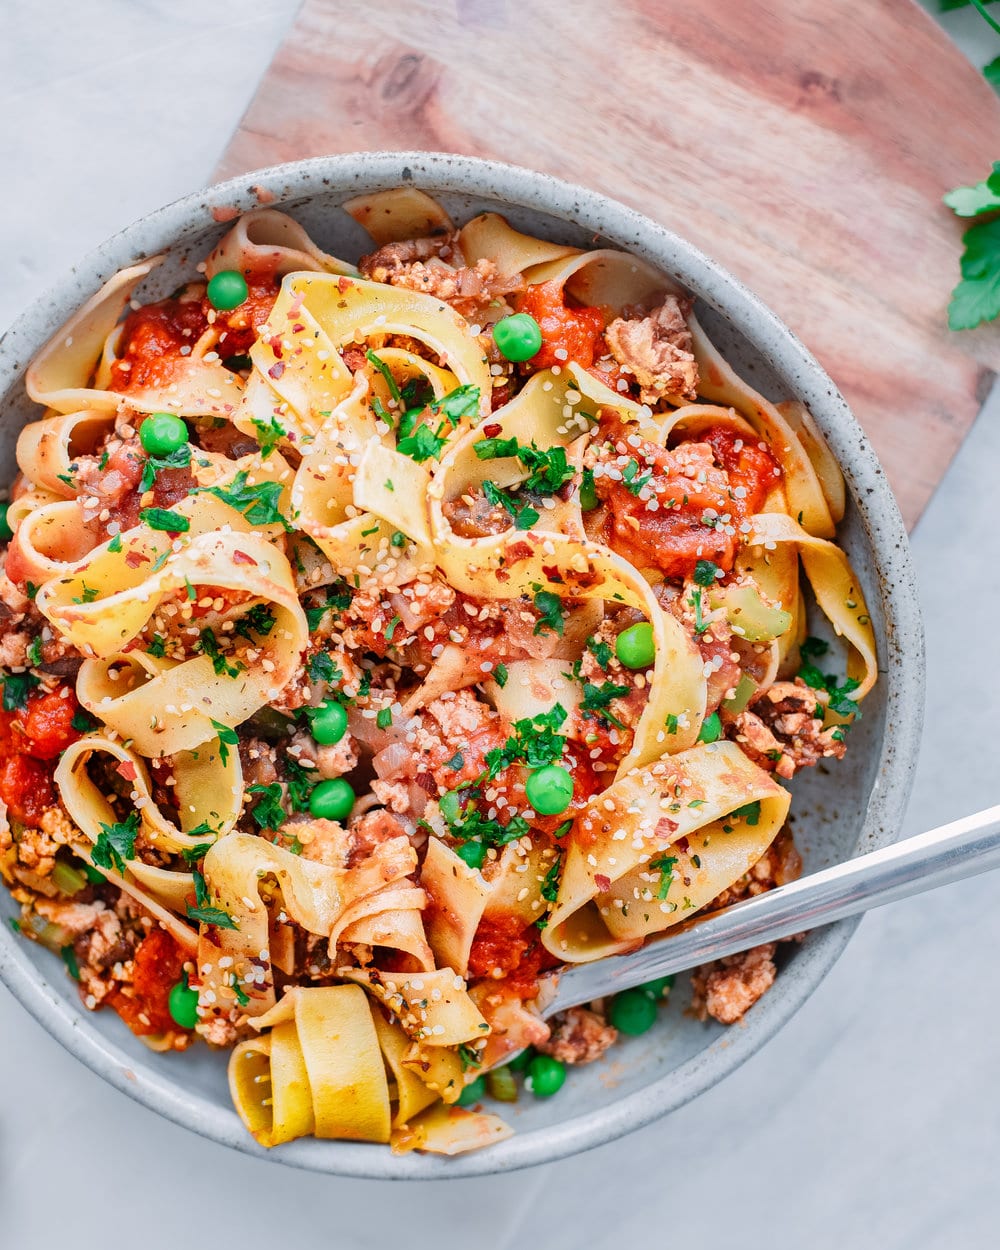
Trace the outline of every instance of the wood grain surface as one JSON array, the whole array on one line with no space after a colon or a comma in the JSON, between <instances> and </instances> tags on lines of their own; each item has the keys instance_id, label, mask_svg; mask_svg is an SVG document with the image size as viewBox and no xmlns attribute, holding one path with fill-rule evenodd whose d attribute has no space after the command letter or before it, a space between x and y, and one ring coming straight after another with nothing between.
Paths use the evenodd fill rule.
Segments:
<instances>
[{"instance_id":1,"label":"wood grain surface","mask_svg":"<svg viewBox=\"0 0 1000 1250\"><path fill-rule=\"evenodd\" d=\"M684 235L743 279L798 333L838 382L883 459L909 525L915 522L973 420L1000 360L1000 333L994 327L955 335L946 329L946 304L957 276L961 229L940 201L952 185L979 180L1000 155L1000 104L990 88L913 0L412 0L306 0L216 171L220 177L295 158L362 149L439 150L492 157L542 170L608 193Z\"/></svg>"}]
</instances>

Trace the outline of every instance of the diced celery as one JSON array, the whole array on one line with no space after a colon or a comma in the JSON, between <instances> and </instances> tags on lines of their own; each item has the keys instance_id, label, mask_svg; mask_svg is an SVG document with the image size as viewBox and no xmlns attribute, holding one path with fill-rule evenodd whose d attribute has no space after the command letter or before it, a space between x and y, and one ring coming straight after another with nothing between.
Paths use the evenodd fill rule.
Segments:
<instances>
[{"instance_id":1,"label":"diced celery","mask_svg":"<svg viewBox=\"0 0 1000 1250\"><path fill-rule=\"evenodd\" d=\"M733 698L725 700L722 705L725 710L735 715L744 711L757 688L756 683L748 675L744 673L737 684Z\"/></svg>"},{"instance_id":2,"label":"diced celery","mask_svg":"<svg viewBox=\"0 0 1000 1250\"><path fill-rule=\"evenodd\" d=\"M87 878L84 873L73 866L57 859L51 874L52 881L62 893L72 896L78 893L87 886Z\"/></svg>"},{"instance_id":3,"label":"diced celery","mask_svg":"<svg viewBox=\"0 0 1000 1250\"><path fill-rule=\"evenodd\" d=\"M713 609L724 608L729 624L739 636L751 642L769 642L785 633L792 625L792 615L780 608L767 604L752 585L734 585L715 589L710 594L710 604Z\"/></svg>"},{"instance_id":4,"label":"diced celery","mask_svg":"<svg viewBox=\"0 0 1000 1250\"><path fill-rule=\"evenodd\" d=\"M486 1075L487 1088L491 1097L502 1102L517 1102L518 1092L516 1083L513 1073L509 1067L502 1067L490 1071Z\"/></svg>"}]
</instances>

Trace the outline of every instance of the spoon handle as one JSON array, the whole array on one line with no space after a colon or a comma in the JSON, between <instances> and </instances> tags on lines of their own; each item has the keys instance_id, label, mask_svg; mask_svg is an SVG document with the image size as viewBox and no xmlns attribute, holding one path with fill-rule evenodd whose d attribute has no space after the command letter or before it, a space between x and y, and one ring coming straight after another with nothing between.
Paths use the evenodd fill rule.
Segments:
<instances>
[{"instance_id":1,"label":"spoon handle","mask_svg":"<svg viewBox=\"0 0 1000 1250\"><path fill-rule=\"evenodd\" d=\"M785 938L1000 866L1000 806L996 806L833 866L710 915L629 954L570 967L559 976L555 997L545 1006L545 1015L781 938Z\"/></svg>"}]
</instances>

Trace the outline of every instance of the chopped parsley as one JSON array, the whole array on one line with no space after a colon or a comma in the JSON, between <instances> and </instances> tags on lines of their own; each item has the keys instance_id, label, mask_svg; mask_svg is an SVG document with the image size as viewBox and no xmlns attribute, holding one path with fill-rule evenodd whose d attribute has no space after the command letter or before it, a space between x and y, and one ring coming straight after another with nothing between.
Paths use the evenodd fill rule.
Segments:
<instances>
[{"instance_id":1,"label":"chopped parsley","mask_svg":"<svg viewBox=\"0 0 1000 1250\"><path fill-rule=\"evenodd\" d=\"M613 650L609 643L592 636L587 638L586 643L587 648L595 658L600 667L606 671L610 664L613 657Z\"/></svg>"},{"instance_id":2,"label":"chopped parsley","mask_svg":"<svg viewBox=\"0 0 1000 1250\"><path fill-rule=\"evenodd\" d=\"M463 841L478 841L486 846L501 847L529 833L529 823L522 817L514 815L506 825L497 820L484 816L475 805L472 790L469 798L458 806L456 815L452 818L445 817L451 835Z\"/></svg>"},{"instance_id":3,"label":"chopped parsley","mask_svg":"<svg viewBox=\"0 0 1000 1250\"><path fill-rule=\"evenodd\" d=\"M331 610L341 612L349 609L352 599L352 591L342 582L339 589L330 588L327 592L325 601L319 605L305 608L305 612L310 632L315 632L318 628L324 615Z\"/></svg>"},{"instance_id":4,"label":"chopped parsley","mask_svg":"<svg viewBox=\"0 0 1000 1250\"><path fill-rule=\"evenodd\" d=\"M281 483L274 482L263 482L252 486L248 485L248 472L240 470L228 486L200 487L196 493L207 493L215 496L241 514L253 525L281 524L286 530L291 531L293 527L282 514L278 506L282 491Z\"/></svg>"},{"instance_id":5,"label":"chopped parsley","mask_svg":"<svg viewBox=\"0 0 1000 1250\"><path fill-rule=\"evenodd\" d=\"M379 729L388 729L392 724L392 711L390 707L384 707L379 710L376 716L376 724ZM448 761L450 767L452 761Z\"/></svg>"},{"instance_id":6,"label":"chopped parsley","mask_svg":"<svg viewBox=\"0 0 1000 1250\"><path fill-rule=\"evenodd\" d=\"M552 865L546 873L541 886L540 893L542 898L549 902L555 902L557 898L562 864L562 856L558 855Z\"/></svg>"},{"instance_id":7,"label":"chopped parsley","mask_svg":"<svg viewBox=\"0 0 1000 1250\"><path fill-rule=\"evenodd\" d=\"M458 751L446 762L446 766L455 771L461 770L464 766L465 761L462 752Z\"/></svg>"},{"instance_id":8,"label":"chopped parsley","mask_svg":"<svg viewBox=\"0 0 1000 1250\"><path fill-rule=\"evenodd\" d=\"M530 472L523 484L525 489L552 494L573 477L575 471L568 463L565 448L558 445L545 450L539 449L532 440L530 446L520 445L516 437L508 438L488 438L475 443L473 449L480 460L516 457Z\"/></svg>"},{"instance_id":9,"label":"chopped parsley","mask_svg":"<svg viewBox=\"0 0 1000 1250\"><path fill-rule=\"evenodd\" d=\"M610 682L604 682L600 686L587 682L583 685L583 699L580 706L583 712L595 712L599 717L621 729L626 728L622 721L608 711L610 704L613 699L628 695L631 688L627 685L621 685Z\"/></svg>"},{"instance_id":10,"label":"chopped parsley","mask_svg":"<svg viewBox=\"0 0 1000 1250\"><path fill-rule=\"evenodd\" d=\"M82 591L81 596L74 596L71 601L75 604L89 604L95 601L99 594L99 589L87 586L85 581L81 583Z\"/></svg>"},{"instance_id":11,"label":"chopped parsley","mask_svg":"<svg viewBox=\"0 0 1000 1250\"><path fill-rule=\"evenodd\" d=\"M171 533L180 533L187 532L190 528L190 522L189 518L177 512L160 508L153 507L142 509L139 514L139 519L151 529Z\"/></svg>"},{"instance_id":12,"label":"chopped parsley","mask_svg":"<svg viewBox=\"0 0 1000 1250\"><path fill-rule=\"evenodd\" d=\"M220 908L212 906L199 906L193 907L189 905L187 909L187 918L197 923L202 923L225 929L237 930L239 926L228 913Z\"/></svg>"},{"instance_id":13,"label":"chopped parsley","mask_svg":"<svg viewBox=\"0 0 1000 1250\"><path fill-rule=\"evenodd\" d=\"M648 472L640 476L640 466L636 458L630 458L622 473L622 480L628 492L637 498L640 494L642 489L652 479L652 471Z\"/></svg>"},{"instance_id":14,"label":"chopped parsley","mask_svg":"<svg viewBox=\"0 0 1000 1250\"><path fill-rule=\"evenodd\" d=\"M119 553L122 549L122 536L120 531L111 539L108 545L108 551L112 553Z\"/></svg>"},{"instance_id":15,"label":"chopped parsley","mask_svg":"<svg viewBox=\"0 0 1000 1250\"><path fill-rule=\"evenodd\" d=\"M74 713L71 722L71 728L80 733L87 733L96 728L99 723L96 719L89 714L85 709L78 707Z\"/></svg>"},{"instance_id":16,"label":"chopped parsley","mask_svg":"<svg viewBox=\"0 0 1000 1250\"><path fill-rule=\"evenodd\" d=\"M705 621L703 616L702 591L700 587L694 590L688 602L694 608L695 622L695 633L698 635L705 633L709 627L709 623Z\"/></svg>"},{"instance_id":17,"label":"chopped parsley","mask_svg":"<svg viewBox=\"0 0 1000 1250\"><path fill-rule=\"evenodd\" d=\"M43 644L41 636L36 636L29 645L26 651L26 657L31 667L35 667L42 662L42 646Z\"/></svg>"},{"instance_id":18,"label":"chopped parsley","mask_svg":"<svg viewBox=\"0 0 1000 1250\"><path fill-rule=\"evenodd\" d=\"M153 488L157 472L166 469L173 469L186 468L190 465L192 457L190 443L183 446L164 456L148 456L140 480L140 492L144 493Z\"/></svg>"},{"instance_id":19,"label":"chopped parsley","mask_svg":"<svg viewBox=\"0 0 1000 1250\"><path fill-rule=\"evenodd\" d=\"M539 590L534 594L534 605L540 616L534 627L533 634L538 635L548 630L552 631L561 637L564 632L564 624L562 614L562 599L552 591Z\"/></svg>"},{"instance_id":20,"label":"chopped parsley","mask_svg":"<svg viewBox=\"0 0 1000 1250\"><path fill-rule=\"evenodd\" d=\"M489 777L493 778L504 768L521 759L531 768L536 769L558 761L562 756L566 741L566 737L555 732L567 718L566 708L557 703L547 712L519 720L512 727L514 732L502 748L494 748L486 753L485 760Z\"/></svg>"},{"instance_id":21,"label":"chopped parsley","mask_svg":"<svg viewBox=\"0 0 1000 1250\"><path fill-rule=\"evenodd\" d=\"M757 800L732 810L729 815L733 817L744 819L749 826L758 826L761 812L761 801Z\"/></svg>"},{"instance_id":22,"label":"chopped parsley","mask_svg":"<svg viewBox=\"0 0 1000 1250\"><path fill-rule=\"evenodd\" d=\"M507 668L504 664L498 663L494 669L492 675L498 686L503 689L506 686L509 676Z\"/></svg>"},{"instance_id":23,"label":"chopped parsley","mask_svg":"<svg viewBox=\"0 0 1000 1250\"><path fill-rule=\"evenodd\" d=\"M403 405L403 398L397 383L388 364L369 348L366 352L366 359L381 375L385 381L391 397L398 404Z\"/></svg>"},{"instance_id":24,"label":"chopped parsley","mask_svg":"<svg viewBox=\"0 0 1000 1250\"><path fill-rule=\"evenodd\" d=\"M251 814L258 827L264 831L277 832L286 821L286 815L282 803L282 787L277 781L266 785L257 784L247 787L247 793L262 796L251 809Z\"/></svg>"},{"instance_id":25,"label":"chopped parsley","mask_svg":"<svg viewBox=\"0 0 1000 1250\"><path fill-rule=\"evenodd\" d=\"M276 619L266 604L260 603L255 605L235 623L234 633L252 642L256 640L254 636L267 637L276 624Z\"/></svg>"},{"instance_id":26,"label":"chopped parsley","mask_svg":"<svg viewBox=\"0 0 1000 1250\"><path fill-rule=\"evenodd\" d=\"M401 624L401 617L395 614L390 620L384 631L384 635L386 642L391 642L393 636L398 625Z\"/></svg>"},{"instance_id":27,"label":"chopped parsley","mask_svg":"<svg viewBox=\"0 0 1000 1250\"><path fill-rule=\"evenodd\" d=\"M431 458L440 459L441 451L447 440L447 435L442 434L448 427L443 421L438 427L436 432L426 425L419 425L413 433L401 438L397 444L397 450L402 454L408 456L418 463L423 463Z\"/></svg>"},{"instance_id":28,"label":"chopped parsley","mask_svg":"<svg viewBox=\"0 0 1000 1250\"><path fill-rule=\"evenodd\" d=\"M277 446L281 439L287 436L287 432L273 415L268 422L258 418L252 418L252 423L256 431L262 460L267 459Z\"/></svg>"},{"instance_id":29,"label":"chopped parsley","mask_svg":"<svg viewBox=\"0 0 1000 1250\"><path fill-rule=\"evenodd\" d=\"M105 869L115 869L120 873L124 873L126 861L135 858L135 844L140 822L139 812L132 812L125 821L108 824L100 822L101 831L91 850L91 858L94 864Z\"/></svg>"},{"instance_id":30,"label":"chopped parsley","mask_svg":"<svg viewBox=\"0 0 1000 1250\"><path fill-rule=\"evenodd\" d=\"M829 644L825 641L813 636L808 636L801 642L799 650L803 660L812 660L823 656L827 654L829 650Z\"/></svg>"},{"instance_id":31,"label":"chopped parsley","mask_svg":"<svg viewBox=\"0 0 1000 1250\"><path fill-rule=\"evenodd\" d=\"M344 675L329 653L325 651L320 651L309 657L306 663L307 674L311 682L323 682L329 684L334 684L342 681Z\"/></svg>"},{"instance_id":32,"label":"chopped parsley","mask_svg":"<svg viewBox=\"0 0 1000 1250\"><path fill-rule=\"evenodd\" d=\"M649 868L660 873L660 879L656 895L659 900L665 900L673 880L673 870L678 862L678 858L673 856L660 855L649 860Z\"/></svg>"},{"instance_id":33,"label":"chopped parsley","mask_svg":"<svg viewBox=\"0 0 1000 1250\"><path fill-rule=\"evenodd\" d=\"M540 518L539 512L529 504L522 505L506 491L500 488L493 481L485 480L482 485L484 496L494 506L501 506L513 518L515 529L524 531L531 528Z\"/></svg>"},{"instance_id":34,"label":"chopped parsley","mask_svg":"<svg viewBox=\"0 0 1000 1250\"><path fill-rule=\"evenodd\" d=\"M154 633L147 648L147 653L155 658L162 658L165 656L166 646L165 639L158 633Z\"/></svg>"},{"instance_id":35,"label":"chopped parsley","mask_svg":"<svg viewBox=\"0 0 1000 1250\"><path fill-rule=\"evenodd\" d=\"M408 541L406 535L400 531L394 531L391 536L390 541L392 547L395 548L400 549L406 546Z\"/></svg>"},{"instance_id":36,"label":"chopped parsley","mask_svg":"<svg viewBox=\"0 0 1000 1250\"><path fill-rule=\"evenodd\" d=\"M199 640L194 648L210 658L214 670L217 675L225 675L231 678L236 678L245 667L239 660L234 664L230 663L220 649L218 641L212 629L207 628L200 631Z\"/></svg>"},{"instance_id":37,"label":"chopped parsley","mask_svg":"<svg viewBox=\"0 0 1000 1250\"><path fill-rule=\"evenodd\" d=\"M481 395L480 388L472 384L463 384L449 392L440 399L430 403L431 412L446 416L454 428L464 418L473 419L478 413Z\"/></svg>"},{"instance_id":38,"label":"chopped parsley","mask_svg":"<svg viewBox=\"0 0 1000 1250\"><path fill-rule=\"evenodd\" d=\"M229 746L238 746L239 739L235 730L228 726L210 718L213 727L219 740L219 755L223 765L227 764L230 755Z\"/></svg>"},{"instance_id":39,"label":"chopped parsley","mask_svg":"<svg viewBox=\"0 0 1000 1250\"><path fill-rule=\"evenodd\" d=\"M841 716L850 717L860 715L858 703L849 696L861 685L857 679L847 678L841 683L835 675L822 673L812 664L804 664L800 669L798 675L809 686L814 689L827 691L829 698L828 705L831 711Z\"/></svg>"},{"instance_id":40,"label":"chopped parsley","mask_svg":"<svg viewBox=\"0 0 1000 1250\"><path fill-rule=\"evenodd\" d=\"M309 807L309 797L317 782L310 771L306 769L292 756L286 754L284 758L285 779L288 791L289 800L293 808L298 811L307 811ZM282 812L282 822L285 817Z\"/></svg>"},{"instance_id":41,"label":"chopped parsley","mask_svg":"<svg viewBox=\"0 0 1000 1250\"><path fill-rule=\"evenodd\" d=\"M30 692L41 684L39 678L30 672L15 674L5 674L2 679L3 685L2 707L4 711L10 712L26 708Z\"/></svg>"},{"instance_id":42,"label":"chopped parsley","mask_svg":"<svg viewBox=\"0 0 1000 1250\"><path fill-rule=\"evenodd\" d=\"M693 576L694 581L700 586L708 588L714 585L721 570L714 562L708 560L700 559L696 563Z\"/></svg>"},{"instance_id":43,"label":"chopped parsley","mask_svg":"<svg viewBox=\"0 0 1000 1250\"><path fill-rule=\"evenodd\" d=\"M463 1071L467 1071L470 1067L481 1068L482 1060L480 1054L472 1047L466 1044L462 1044L458 1046L458 1054L462 1064Z\"/></svg>"}]
</instances>

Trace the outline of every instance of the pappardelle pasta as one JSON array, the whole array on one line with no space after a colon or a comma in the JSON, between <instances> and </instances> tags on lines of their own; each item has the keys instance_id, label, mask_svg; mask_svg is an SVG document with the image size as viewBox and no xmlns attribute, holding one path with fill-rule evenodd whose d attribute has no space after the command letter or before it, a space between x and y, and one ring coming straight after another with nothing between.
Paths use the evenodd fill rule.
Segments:
<instances>
[{"instance_id":1,"label":"pappardelle pasta","mask_svg":"<svg viewBox=\"0 0 1000 1250\"><path fill-rule=\"evenodd\" d=\"M268 208L241 216L182 288L155 303L135 298L160 257L117 274L59 330L27 370L26 388L45 413L22 431L6 517L0 615L2 681L0 871L21 908L20 932L61 953L88 1009L109 1006L153 1048L182 1050L197 1040L228 1050L232 1101L251 1134L267 1147L308 1134L453 1154L499 1141L511 1131L481 1100L555 1093L569 1065L598 1058L618 1035L648 1028L670 987L661 982L544 1022L538 1007L560 966L626 952L696 915L793 878L799 862L786 824L795 769L843 755L852 721L877 676L873 631L862 593L834 532L845 508L842 475L806 409L757 395L712 347L684 290L631 254L558 245L520 233L492 212L456 227L436 201L410 187L345 203L375 243L357 267L323 252L292 218ZM773 946L696 973L695 1009L727 1023L739 1018L774 980ZM808 589L845 649L840 676L805 626Z\"/></svg>"}]
</instances>

